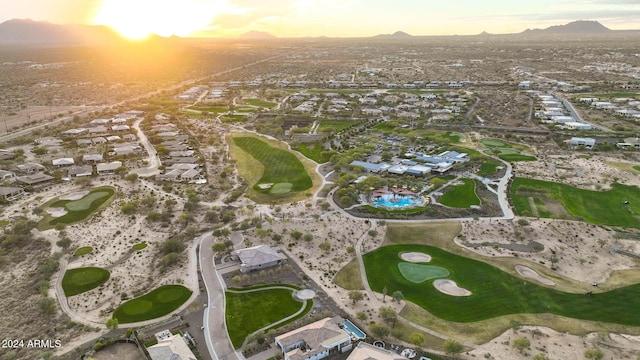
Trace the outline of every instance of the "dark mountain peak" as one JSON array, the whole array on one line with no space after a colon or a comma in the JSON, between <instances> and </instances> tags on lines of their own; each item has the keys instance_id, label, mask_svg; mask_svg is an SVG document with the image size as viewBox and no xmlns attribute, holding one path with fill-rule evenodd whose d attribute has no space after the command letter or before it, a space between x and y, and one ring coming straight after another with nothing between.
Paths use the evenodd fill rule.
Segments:
<instances>
[{"instance_id":1,"label":"dark mountain peak","mask_svg":"<svg viewBox=\"0 0 640 360\"><path fill-rule=\"evenodd\" d=\"M605 33L611 31L610 29L604 26L597 21L580 20L561 25L556 25L543 29L528 29L523 32L525 34L582 34Z\"/></svg>"},{"instance_id":2,"label":"dark mountain peak","mask_svg":"<svg viewBox=\"0 0 640 360\"><path fill-rule=\"evenodd\" d=\"M409 38L413 36L403 31L397 31L392 34L380 34L373 37L377 38Z\"/></svg>"}]
</instances>

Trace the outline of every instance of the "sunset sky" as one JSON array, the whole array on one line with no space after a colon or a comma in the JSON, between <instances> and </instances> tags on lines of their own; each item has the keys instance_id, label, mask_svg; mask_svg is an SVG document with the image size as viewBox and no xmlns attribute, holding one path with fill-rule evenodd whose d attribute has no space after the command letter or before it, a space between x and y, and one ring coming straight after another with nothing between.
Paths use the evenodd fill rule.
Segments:
<instances>
[{"instance_id":1,"label":"sunset sky","mask_svg":"<svg viewBox=\"0 0 640 360\"><path fill-rule=\"evenodd\" d=\"M219 37L236 36L251 30L264 31L280 37L329 36L337 37L368 36L401 30L414 35L428 35L475 34L485 31L492 33L505 33L520 32L527 28L542 28L577 20L597 20L611 29L640 29L640 0L539 0L535 1L471 0L217 0L0 0L0 22L15 18L26 18L49 21L54 23L99 24L109 25L130 37L142 37L152 32L164 36L206 36Z\"/></svg>"}]
</instances>

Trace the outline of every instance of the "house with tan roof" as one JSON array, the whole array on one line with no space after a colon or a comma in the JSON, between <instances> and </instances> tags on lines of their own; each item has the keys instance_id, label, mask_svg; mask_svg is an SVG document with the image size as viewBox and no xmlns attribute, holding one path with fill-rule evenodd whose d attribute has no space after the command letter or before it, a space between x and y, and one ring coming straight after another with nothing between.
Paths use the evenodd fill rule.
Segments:
<instances>
[{"instance_id":1,"label":"house with tan roof","mask_svg":"<svg viewBox=\"0 0 640 360\"><path fill-rule=\"evenodd\" d=\"M189 348L184 338L178 335L173 335L167 330L156 334L157 344L147 348L149 355L152 360L196 360L197 358Z\"/></svg>"},{"instance_id":2,"label":"house with tan roof","mask_svg":"<svg viewBox=\"0 0 640 360\"><path fill-rule=\"evenodd\" d=\"M246 272L262 269L282 264L286 261L286 257L275 249L267 245L260 245L252 247L238 250L232 252L232 259L238 259L241 263L240 272Z\"/></svg>"},{"instance_id":3,"label":"house with tan roof","mask_svg":"<svg viewBox=\"0 0 640 360\"><path fill-rule=\"evenodd\" d=\"M355 348L347 358L347 360L406 360L406 358L400 355L388 350L374 346L368 343L360 341Z\"/></svg>"},{"instance_id":4,"label":"house with tan roof","mask_svg":"<svg viewBox=\"0 0 640 360\"><path fill-rule=\"evenodd\" d=\"M325 358L332 354L345 352L351 350L351 336L342 328L344 321L343 317L338 316L331 318L328 317L284 334L276 337L275 342L276 346L280 348L282 352L284 360L317 360Z\"/></svg>"}]
</instances>

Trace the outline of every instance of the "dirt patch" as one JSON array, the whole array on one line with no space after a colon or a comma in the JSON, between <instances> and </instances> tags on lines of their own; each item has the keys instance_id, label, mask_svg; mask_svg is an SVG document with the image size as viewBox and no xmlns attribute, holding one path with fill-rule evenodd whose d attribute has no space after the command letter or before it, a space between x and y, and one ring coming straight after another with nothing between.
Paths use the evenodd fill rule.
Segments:
<instances>
[{"instance_id":1,"label":"dirt patch","mask_svg":"<svg viewBox=\"0 0 640 360\"><path fill-rule=\"evenodd\" d=\"M434 281L434 287L439 291L445 294L452 296L469 296L472 294L469 290L459 287L456 282L451 280L445 279L439 279Z\"/></svg>"},{"instance_id":2,"label":"dirt patch","mask_svg":"<svg viewBox=\"0 0 640 360\"><path fill-rule=\"evenodd\" d=\"M140 354L140 352L136 346L132 344L113 344L98 352L92 357L96 360L142 360L146 359Z\"/></svg>"},{"instance_id":3,"label":"dirt patch","mask_svg":"<svg viewBox=\"0 0 640 360\"><path fill-rule=\"evenodd\" d=\"M431 260L431 256L427 254L418 252L406 252L408 253L404 253L400 254L400 256L403 260L414 263L426 262L430 262Z\"/></svg>"}]
</instances>

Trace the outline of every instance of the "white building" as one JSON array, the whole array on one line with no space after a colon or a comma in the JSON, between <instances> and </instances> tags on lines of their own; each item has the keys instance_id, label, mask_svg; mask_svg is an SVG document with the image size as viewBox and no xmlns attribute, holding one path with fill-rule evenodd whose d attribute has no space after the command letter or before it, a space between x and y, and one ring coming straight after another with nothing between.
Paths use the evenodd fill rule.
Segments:
<instances>
[{"instance_id":1,"label":"white building","mask_svg":"<svg viewBox=\"0 0 640 360\"><path fill-rule=\"evenodd\" d=\"M591 130L592 128L593 127L589 124L582 123L578 122L568 122L563 124L565 125L564 126L569 129L576 130Z\"/></svg>"}]
</instances>

